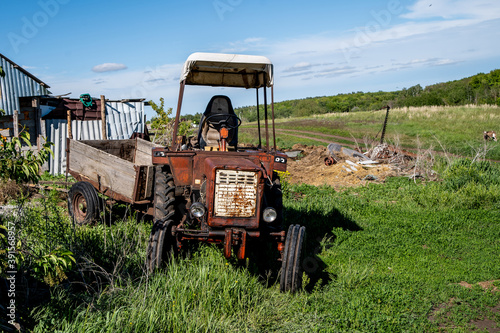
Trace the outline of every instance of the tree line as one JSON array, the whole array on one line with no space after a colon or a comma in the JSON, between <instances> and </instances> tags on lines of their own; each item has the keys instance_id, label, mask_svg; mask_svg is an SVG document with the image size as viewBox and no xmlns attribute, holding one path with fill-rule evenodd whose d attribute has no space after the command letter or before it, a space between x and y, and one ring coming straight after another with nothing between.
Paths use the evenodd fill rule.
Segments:
<instances>
[{"instance_id":1,"label":"tree line","mask_svg":"<svg viewBox=\"0 0 500 333\"><path fill-rule=\"evenodd\" d=\"M383 108L388 105L395 108L400 107L442 105L456 106L470 104L495 104L500 106L500 68L487 73L481 73L463 79L430 85L424 88L419 84L412 87L390 92L355 92L331 96L311 97L302 99L290 100L275 103L275 118L300 117L309 116L315 114L377 110ZM256 106L247 106L235 109L236 114L245 121L257 121ZM263 117L263 105L260 109L261 120Z\"/></svg>"}]
</instances>

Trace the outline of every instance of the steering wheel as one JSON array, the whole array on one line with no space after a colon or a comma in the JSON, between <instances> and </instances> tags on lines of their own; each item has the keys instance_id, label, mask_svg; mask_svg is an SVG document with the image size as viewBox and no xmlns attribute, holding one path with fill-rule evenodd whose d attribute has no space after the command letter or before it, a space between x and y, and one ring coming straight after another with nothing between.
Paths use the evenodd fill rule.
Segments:
<instances>
[{"instance_id":1,"label":"steering wheel","mask_svg":"<svg viewBox=\"0 0 500 333\"><path fill-rule=\"evenodd\" d=\"M222 127L224 127L228 129L234 129L240 126L242 121L239 117L234 114L213 114L205 118L204 122L206 122L210 128L217 130L218 130ZM232 120L231 122L229 121Z\"/></svg>"}]
</instances>

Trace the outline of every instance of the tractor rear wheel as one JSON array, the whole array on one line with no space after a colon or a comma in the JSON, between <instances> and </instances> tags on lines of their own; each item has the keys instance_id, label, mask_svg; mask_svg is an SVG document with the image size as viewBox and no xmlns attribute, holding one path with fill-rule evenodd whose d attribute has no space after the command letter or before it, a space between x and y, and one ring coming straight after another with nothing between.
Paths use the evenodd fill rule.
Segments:
<instances>
[{"instance_id":1,"label":"tractor rear wheel","mask_svg":"<svg viewBox=\"0 0 500 333\"><path fill-rule=\"evenodd\" d=\"M176 241L171 233L171 229L174 223L175 207L175 185L171 174L164 171L162 167L158 166L155 173L154 217L154 222L148 245L146 263L148 271L151 272L160 267L165 259L170 255L174 253L176 248Z\"/></svg>"},{"instance_id":2,"label":"tractor rear wheel","mask_svg":"<svg viewBox=\"0 0 500 333\"><path fill-rule=\"evenodd\" d=\"M280 291L284 292L288 291L293 293L299 290L302 285L302 260L303 244L305 236L305 227L301 227L300 225L290 225L287 234L282 264L280 283Z\"/></svg>"},{"instance_id":3,"label":"tractor rear wheel","mask_svg":"<svg viewBox=\"0 0 500 333\"><path fill-rule=\"evenodd\" d=\"M98 218L100 210L99 207L99 198L96 190L89 182L81 181L72 185L72 186L68 194L68 210L70 215L78 225L90 224L91 223Z\"/></svg>"}]
</instances>

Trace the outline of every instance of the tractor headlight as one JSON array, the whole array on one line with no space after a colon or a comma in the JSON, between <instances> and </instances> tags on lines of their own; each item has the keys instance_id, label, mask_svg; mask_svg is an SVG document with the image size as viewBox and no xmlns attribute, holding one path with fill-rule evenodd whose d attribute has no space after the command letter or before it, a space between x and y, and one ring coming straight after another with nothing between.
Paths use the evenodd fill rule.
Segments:
<instances>
[{"instance_id":1,"label":"tractor headlight","mask_svg":"<svg viewBox=\"0 0 500 333\"><path fill-rule=\"evenodd\" d=\"M277 217L277 213L275 209L271 207L268 207L264 209L263 213L263 217L264 221L270 223L275 221Z\"/></svg>"},{"instance_id":2,"label":"tractor headlight","mask_svg":"<svg viewBox=\"0 0 500 333\"><path fill-rule=\"evenodd\" d=\"M191 205L190 210L191 214L195 217L198 218L202 217L205 213L206 211L205 207L202 203L198 202L196 202Z\"/></svg>"}]
</instances>

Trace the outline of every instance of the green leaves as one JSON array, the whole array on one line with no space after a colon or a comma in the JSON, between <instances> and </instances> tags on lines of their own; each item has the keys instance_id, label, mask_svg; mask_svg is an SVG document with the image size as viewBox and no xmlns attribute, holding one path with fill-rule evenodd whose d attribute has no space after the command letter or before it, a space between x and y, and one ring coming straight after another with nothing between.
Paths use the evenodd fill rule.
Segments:
<instances>
[{"instance_id":1,"label":"green leaves","mask_svg":"<svg viewBox=\"0 0 500 333\"><path fill-rule=\"evenodd\" d=\"M5 181L12 180L18 183L34 182L34 183L38 182L42 165L46 162L51 154L53 154L50 148L52 144L51 142L47 142L43 145L38 153L36 153L31 149L30 136L28 132L23 131L19 135L19 137L13 137L10 142L4 137L0 137L0 179ZM29 149L24 151L20 148L24 145Z\"/></svg>"},{"instance_id":2,"label":"green leaves","mask_svg":"<svg viewBox=\"0 0 500 333\"><path fill-rule=\"evenodd\" d=\"M58 284L67 279L66 272L72 270L73 266L76 261L71 251L65 250L59 247L50 253L42 256L34 262L33 269L36 277L45 282L51 286Z\"/></svg>"}]
</instances>

